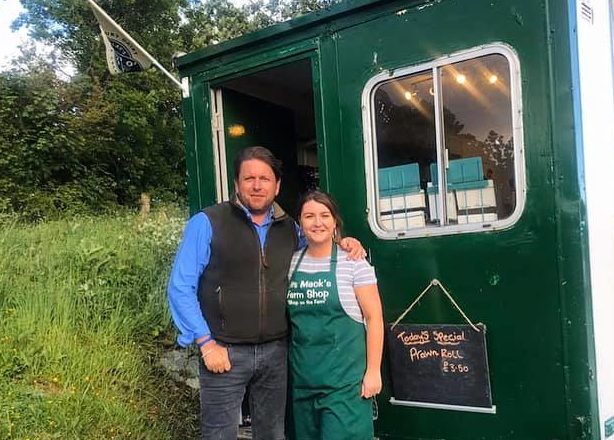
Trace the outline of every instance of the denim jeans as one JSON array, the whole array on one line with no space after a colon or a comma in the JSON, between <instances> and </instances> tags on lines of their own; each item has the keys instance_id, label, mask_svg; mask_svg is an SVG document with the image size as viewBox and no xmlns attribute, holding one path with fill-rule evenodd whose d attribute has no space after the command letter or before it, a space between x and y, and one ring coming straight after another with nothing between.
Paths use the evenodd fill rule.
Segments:
<instances>
[{"instance_id":1,"label":"denim jeans","mask_svg":"<svg viewBox=\"0 0 614 440\"><path fill-rule=\"evenodd\" d=\"M259 344L227 344L232 370L219 374L208 372L201 359L200 369L201 432L203 440L237 440L240 409L246 387L250 387L249 403L252 421L252 440L283 440L287 384L287 338Z\"/></svg>"}]
</instances>

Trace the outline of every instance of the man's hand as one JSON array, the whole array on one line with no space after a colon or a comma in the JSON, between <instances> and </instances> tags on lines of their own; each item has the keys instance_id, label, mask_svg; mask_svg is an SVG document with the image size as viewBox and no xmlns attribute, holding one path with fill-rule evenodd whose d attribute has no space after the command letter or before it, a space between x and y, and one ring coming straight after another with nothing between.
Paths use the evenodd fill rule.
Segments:
<instances>
[{"instance_id":1,"label":"man's hand","mask_svg":"<svg viewBox=\"0 0 614 440\"><path fill-rule=\"evenodd\" d=\"M200 349L202 358L207 369L214 373L223 373L228 371L231 369L231 365L228 354L227 348L219 345L213 340L203 345Z\"/></svg>"},{"instance_id":2,"label":"man's hand","mask_svg":"<svg viewBox=\"0 0 614 440\"><path fill-rule=\"evenodd\" d=\"M356 239L352 237L345 237L339 241L339 246L345 251L349 253L349 259L353 260L357 260L364 259L367 254L361 243Z\"/></svg>"}]
</instances>

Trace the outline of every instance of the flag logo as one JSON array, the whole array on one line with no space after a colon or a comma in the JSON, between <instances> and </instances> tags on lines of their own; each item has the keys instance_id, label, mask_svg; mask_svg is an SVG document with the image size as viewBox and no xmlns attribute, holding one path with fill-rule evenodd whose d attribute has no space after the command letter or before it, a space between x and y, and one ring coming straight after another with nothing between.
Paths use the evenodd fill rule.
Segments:
<instances>
[{"instance_id":1,"label":"flag logo","mask_svg":"<svg viewBox=\"0 0 614 440\"><path fill-rule=\"evenodd\" d=\"M110 71L113 74L142 71L151 67L152 63L149 56L139 45L134 43L131 38L127 38L124 34L127 34L115 22L93 7L93 11L102 32L102 37L105 47L107 63Z\"/></svg>"},{"instance_id":2,"label":"flag logo","mask_svg":"<svg viewBox=\"0 0 614 440\"><path fill-rule=\"evenodd\" d=\"M112 74L135 72L142 71L151 67L151 62L141 54L137 47L120 35L115 32L104 29L101 24L101 28L106 51L107 63Z\"/></svg>"}]
</instances>

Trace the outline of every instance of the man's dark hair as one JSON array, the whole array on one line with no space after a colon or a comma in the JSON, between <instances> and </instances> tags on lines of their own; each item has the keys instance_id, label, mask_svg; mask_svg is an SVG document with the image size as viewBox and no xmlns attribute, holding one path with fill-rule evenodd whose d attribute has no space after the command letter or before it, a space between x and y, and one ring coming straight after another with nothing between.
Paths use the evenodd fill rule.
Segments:
<instances>
[{"instance_id":1,"label":"man's dark hair","mask_svg":"<svg viewBox=\"0 0 614 440\"><path fill-rule=\"evenodd\" d=\"M274 173L277 182L282 178L282 161L276 158L271 151L264 147L260 146L252 146L239 151L236 156L234 162L234 179L238 182L241 165L244 161L253 160L259 160L270 166Z\"/></svg>"}]
</instances>

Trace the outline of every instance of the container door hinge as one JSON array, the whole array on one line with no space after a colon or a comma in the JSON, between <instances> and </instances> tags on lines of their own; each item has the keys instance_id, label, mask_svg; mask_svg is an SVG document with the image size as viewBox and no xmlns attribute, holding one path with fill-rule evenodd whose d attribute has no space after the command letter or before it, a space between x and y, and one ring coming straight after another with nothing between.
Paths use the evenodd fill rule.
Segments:
<instances>
[{"instance_id":1,"label":"container door hinge","mask_svg":"<svg viewBox=\"0 0 614 440\"><path fill-rule=\"evenodd\" d=\"M219 133L222 129L221 118L221 113L217 112L213 114L212 126L214 131Z\"/></svg>"}]
</instances>

